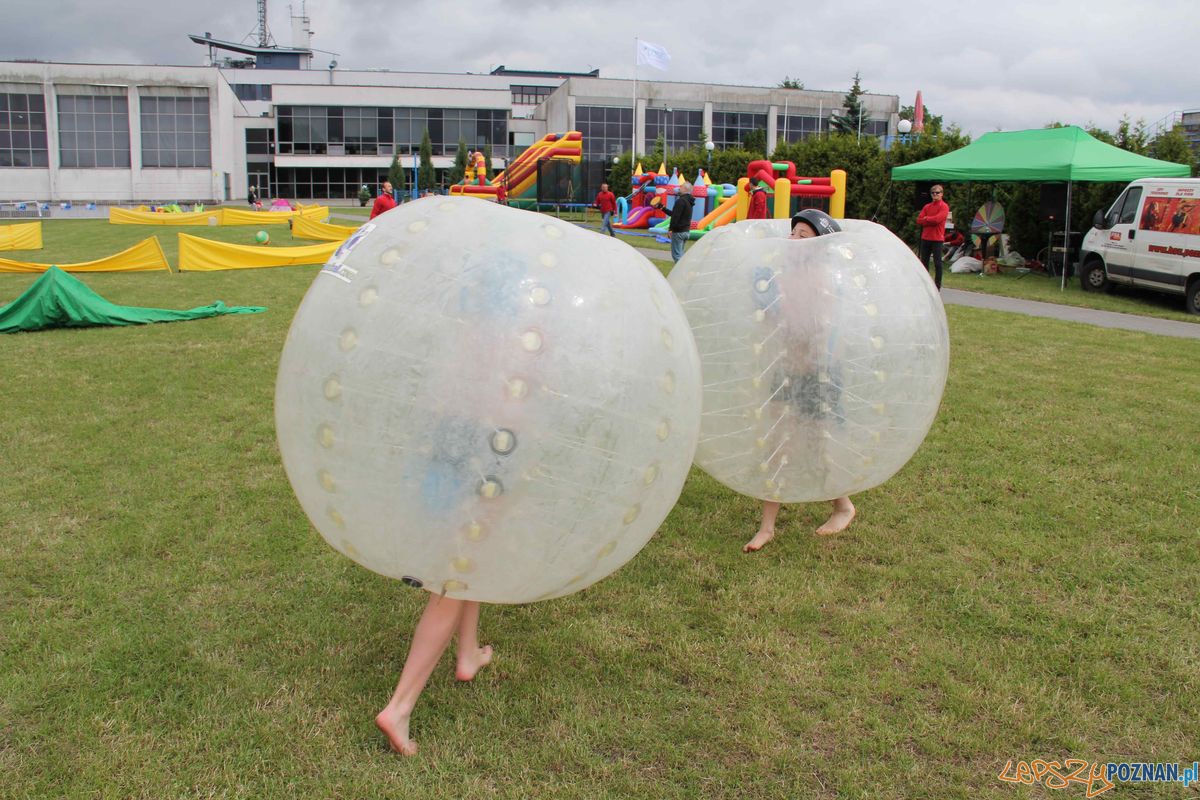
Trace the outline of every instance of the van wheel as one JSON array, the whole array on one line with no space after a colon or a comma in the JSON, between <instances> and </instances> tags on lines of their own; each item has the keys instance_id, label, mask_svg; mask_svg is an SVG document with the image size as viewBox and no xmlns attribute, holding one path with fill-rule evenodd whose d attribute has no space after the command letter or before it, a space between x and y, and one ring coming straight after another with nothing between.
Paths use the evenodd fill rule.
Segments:
<instances>
[{"instance_id":1,"label":"van wheel","mask_svg":"<svg viewBox=\"0 0 1200 800\"><path fill-rule=\"evenodd\" d=\"M1200 275L1196 275L1191 277L1186 289L1186 307L1188 312L1192 314L1200 314Z\"/></svg>"},{"instance_id":2,"label":"van wheel","mask_svg":"<svg viewBox=\"0 0 1200 800\"><path fill-rule=\"evenodd\" d=\"M1080 276L1082 290L1097 292L1107 291L1109 284L1103 262L1096 257L1087 261L1083 267Z\"/></svg>"}]
</instances>

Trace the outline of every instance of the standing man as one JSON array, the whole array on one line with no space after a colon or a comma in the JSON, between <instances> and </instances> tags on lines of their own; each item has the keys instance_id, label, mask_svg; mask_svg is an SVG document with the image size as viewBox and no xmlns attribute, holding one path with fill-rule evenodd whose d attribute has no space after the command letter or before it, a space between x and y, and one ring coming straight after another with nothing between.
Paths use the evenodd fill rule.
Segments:
<instances>
[{"instance_id":1,"label":"standing man","mask_svg":"<svg viewBox=\"0 0 1200 800\"><path fill-rule=\"evenodd\" d=\"M595 199L594 204L602 214L602 223L601 232L606 233L610 236L615 237L615 233L612 226L612 216L616 209L616 199L614 194L610 191L607 183L603 183Z\"/></svg>"},{"instance_id":2,"label":"standing man","mask_svg":"<svg viewBox=\"0 0 1200 800\"><path fill-rule=\"evenodd\" d=\"M694 200L692 194L692 185L685 181L679 184L673 209L671 213L669 225L671 244L671 250L673 262L677 262L684 256L685 244L690 236Z\"/></svg>"},{"instance_id":3,"label":"standing man","mask_svg":"<svg viewBox=\"0 0 1200 800\"><path fill-rule=\"evenodd\" d=\"M945 235L945 225L949 212L949 207L943 200L944 191L942 185L936 184L930 188L931 202L925 205L918 215L917 222L922 228L919 255L922 266L928 270L929 257L932 253L935 268L935 284L940 292L942 280L942 252Z\"/></svg>"},{"instance_id":4,"label":"standing man","mask_svg":"<svg viewBox=\"0 0 1200 800\"><path fill-rule=\"evenodd\" d=\"M768 219L767 204L767 194L765 189L760 182L751 179L746 186L750 199L748 208L747 219Z\"/></svg>"},{"instance_id":5,"label":"standing man","mask_svg":"<svg viewBox=\"0 0 1200 800\"><path fill-rule=\"evenodd\" d=\"M375 198L369 219L373 219L377 216L396 207L397 204L392 194L393 188L391 183L385 180L382 185L382 189L379 195Z\"/></svg>"}]
</instances>

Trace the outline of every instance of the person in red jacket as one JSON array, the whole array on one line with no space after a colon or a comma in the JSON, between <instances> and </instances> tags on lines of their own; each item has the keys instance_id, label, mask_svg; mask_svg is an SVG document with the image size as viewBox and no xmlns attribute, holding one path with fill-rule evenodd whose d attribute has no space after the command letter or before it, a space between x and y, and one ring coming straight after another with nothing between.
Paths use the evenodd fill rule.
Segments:
<instances>
[{"instance_id":1,"label":"person in red jacket","mask_svg":"<svg viewBox=\"0 0 1200 800\"><path fill-rule=\"evenodd\" d=\"M768 219L767 202L767 193L761 183L753 180L747 182L746 189L750 196L747 219Z\"/></svg>"},{"instance_id":2,"label":"person in red jacket","mask_svg":"<svg viewBox=\"0 0 1200 800\"><path fill-rule=\"evenodd\" d=\"M612 216L616 209L616 199L614 194L610 191L607 183L602 184L594 202L595 207L599 209L602 214L602 223L601 232L609 235L615 238L615 234L612 224Z\"/></svg>"},{"instance_id":3,"label":"person in red jacket","mask_svg":"<svg viewBox=\"0 0 1200 800\"><path fill-rule=\"evenodd\" d=\"M397 204L392 194L392 184L388 181L384 181L381 191L374 201L372 209L369 218L372 219L379 215L396 207Z\"/></svg>"},{"instance_id":4,"label":"person in red jacket","mask_svg":"<svg viewBox=\"0 0 1200 800\"><path fill-rule=\"evenodd\" d=\"M935 284L940 291L942 280L942 253L945 234L945 223L950 209L943 199L944 191L942 185L935 185L930 188L931 202L922 207L916 222L922 227L919 255L922 266L927 269L930 256L932 255L935 267Z\"/></svg>"}]
</instances>

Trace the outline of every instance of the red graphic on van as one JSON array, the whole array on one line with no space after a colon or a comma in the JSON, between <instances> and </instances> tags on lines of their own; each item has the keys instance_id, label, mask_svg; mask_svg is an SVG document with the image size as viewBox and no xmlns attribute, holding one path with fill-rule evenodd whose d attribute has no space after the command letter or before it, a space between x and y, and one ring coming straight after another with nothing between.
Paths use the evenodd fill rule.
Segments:
<instances>
[{"instance_id":1,"label":"red graphic on van","mask_svg":"<svg viewBox=\"0 0 1200 800\"><path fill-rule=\"evenodd\" d=\"M1165 233L1200 234L1200 201L1192 198L1178 198L1148 197L1144 204L1139 229Z\"/></svg>"},{"instance_id":2,"label":"red graphic on van","mask_svg":"<svg viewBox=\"0 0 1200 800\"><path fill-rule=\"evenodd\" d=\"M1122 234L1117 231L1110 231L1110 241L1119 242L1122 238Z\"/></svg>"}]
</instances>

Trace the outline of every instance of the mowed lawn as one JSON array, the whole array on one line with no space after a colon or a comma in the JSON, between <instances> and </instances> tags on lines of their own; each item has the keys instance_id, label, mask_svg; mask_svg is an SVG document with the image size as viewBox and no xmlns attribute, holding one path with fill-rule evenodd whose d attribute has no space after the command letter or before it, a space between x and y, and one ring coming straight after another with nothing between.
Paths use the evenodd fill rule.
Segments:
<instances>
[{"instance_id":1,"label":"mowed lawn","mask_svg":"<svg viewBox=\"0 0 1200 800\"><path fill-rule=\"evenodd\" d=\"M1193 762L1200 755L1200 492L1199 343L951 306L951 373L939 418L914 459L887 484L854 497L860 517L844 536L815 538L826 504L785 507L777 540L756 556L739 552L757 526L757 506L694 470L675 509L642 553L614 575L578 595L524 607L485 607L481 629L497 658L472 684L455 683L448 659L433 676L413 721L418 758L392 756L371 721L394 687L425 594L369 572L331 550L305 520L281 468L271 412L277 362L292 315L317 266L211 273L81 276L90 287L116 303L183 309L213 302L269 307L261 314L131 328L68 330L0 336L0 788L0 797L924 798L1060 796L997 780L1008 759ZM46 224L44 253L62 261L99 257L161 230L65 221ZM36 276L0 274L0 305L16 297ZM198 234L249 243L255 228L200 228ZM1191 796L1176 785L1141 785L1138 797Z\"/></svg>"}]
</instances>

